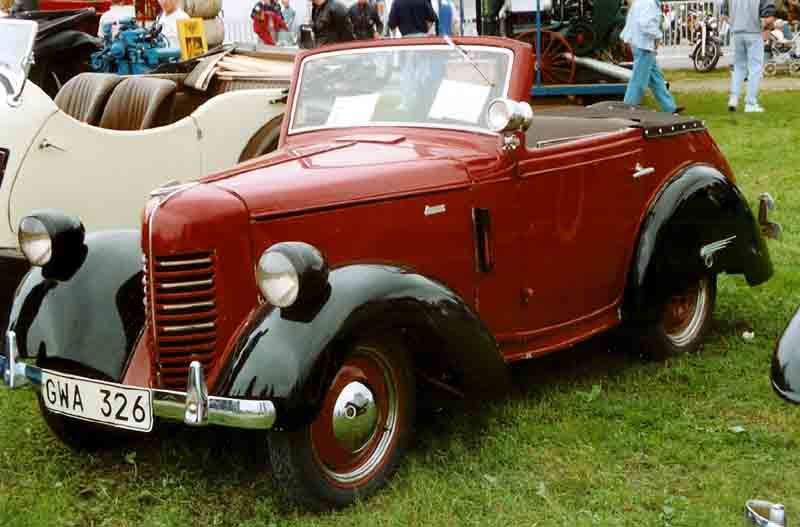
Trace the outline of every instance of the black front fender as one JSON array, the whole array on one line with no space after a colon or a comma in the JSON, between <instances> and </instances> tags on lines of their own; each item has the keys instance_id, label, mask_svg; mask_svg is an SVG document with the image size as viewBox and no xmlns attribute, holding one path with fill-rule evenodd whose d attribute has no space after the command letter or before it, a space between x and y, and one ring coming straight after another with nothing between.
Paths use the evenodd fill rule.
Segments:
<instances>
[{"instance_id":1,"label":"black front fender","mask_svg":"<svg viewBox=\"0 0 800 527\"><path fill-rule=\"evenodd\" d=\"M800 310L798 310L786 328L782 336L777 342L772 361L771 378L773 387L778 394L789 402L800 404Z\"/></svg>"},{"instance_id":2,"label":"black front fender","mask_svg":"<svg viewBox=\"0 0 800 527\"><path fill-rule=\"evenodd\" d=\"M506 365L491 334L458 295L440 283L408 270L392 266L360 264L338 268L329 274L330 291L315 306L306 306L298 312L264 305L254 312L237 342L230 362L217 387L218 394L231 397L269 399L277 405L278 426L291 427L309 422L316 416L328 386L353 341L360 336L378 337L382 335L403 339L416 365L435 360L444 361L453 377L447 380L465 393L486 396L505 389L508 381Z\"/></svg>"},{"instance_id":3,"label":"black front fender","mask_svg":"<svg viewBox=\"0 0 800 527\"><path fill-rule=\"evenodd\" d=\"M625 320L648 322L656 320L664 301L687 281L695 279L705 273L717 273L744 274L749 285L757 285L769 279L774 272L765 241L755 218L739 189L714 168L706 165L693 165L671 180L662 190L651 207L641 227L637 246L630 269L625 298ZM711 260L701 257L701 250L712 251Z\"/></svg>"},{"instance_id":4,"label":"black front fender","mask_svg":"<svg viewBox=\"0 0 800 527\"><path fill-rule=\"evenodd\" d=\"M145 322L142 279L142 257L139 231L108 231L88 235L85 241L87 253L79 268L66 280L44 277L40 267L33 267L20 284L11 309L9 328L16 332L19 351L23 357L66 359L105 374L113 380L120 380L124 367Z\"/></svg>"}]
</instances>

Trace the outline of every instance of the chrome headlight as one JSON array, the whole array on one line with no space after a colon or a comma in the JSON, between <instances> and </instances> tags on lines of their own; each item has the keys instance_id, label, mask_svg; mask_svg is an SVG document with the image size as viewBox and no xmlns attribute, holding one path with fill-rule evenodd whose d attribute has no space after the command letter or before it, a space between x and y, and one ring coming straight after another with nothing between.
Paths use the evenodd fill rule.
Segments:
<instances>
[{"instance_id":1,"label":"chrome headlight","mask_svg":"<svg viewBox=\"0 0 800 527\"><path fill-rule=\"evenodd\" d=\"M319 298L321 292L327 290L328 268L322 255L314 246L300 242L283 242L269 247L260 257L256 267L256 279L258 287L265 300L274 306L284 308L304 303L308 300Z\"/></svg>"},{"instance_id":2,"label":"chrome headlight","mask_svg":"<svg viewBox=\"0 0 800 527\"><path fill-rule=\"evenodd\" d=\"M22 218L18 230L18 239L20 248L29 263L33 266L42 267L45 275L58 279L64 279L76 271L87 254L87 249L84 243L85 231L83 224L77 218L55 211L36 211Z\"/></svg>"},{"instance_id":3,"label":"chrome headlight","mask_svg":"<svg viewBox=\"0 0 800 527\"><path fill-rule=\"evenodd\" d=\"M50 234L45 225L39 218L32 216L25 216L20 223L18 233L18 238L20 247L24 255L30 264L34 266L43 266L49 263L52 257L53 242Z\"/></svg>"},{"instance_id":4,"label":"chrome headlight","mask_svg":"<svg viewBox=\"0 0 800 527\"><path fill-rule=\"evenodd\" d=\"M300 287L298 274L288 257L277 251L266 251L261 257L258 264L257 273L258 286L264 297L271 304L278 307L288 307L296 301Z\"/></svg>"},{"instance_id":5,"label":"chrome headlight","mask_svg":"<svg viewBox=\"0 0 800 527\"><path fill-rule=\"evenodd\" d=\"M533 111L530 105L526 102L515 101L510 99L499 98L491 101L487 109L487 118L489 129L495 132L525 131L529 128L533 117Z\"/></svg>"}]
</instances>

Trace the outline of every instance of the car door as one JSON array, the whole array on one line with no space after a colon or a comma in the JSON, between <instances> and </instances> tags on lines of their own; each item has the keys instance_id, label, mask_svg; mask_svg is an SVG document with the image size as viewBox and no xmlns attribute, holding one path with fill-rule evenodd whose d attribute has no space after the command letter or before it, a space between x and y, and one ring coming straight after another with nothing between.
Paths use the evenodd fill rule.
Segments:
<instances>
[{"instance_id":1,"label":"car door","mask_svg":"<svg viewBox=\"0 0 800 527\"><path fill-rule=\"evenodd\" d=\"M519 189L522 255L522 289L530 293L521 315L524 327L523 340L529 343L528 348L557 346L566 340L610 326L618 320L618 307L624 291L625 280L647 192L641 176L648 175L640 130L628 129L579 138L539 148L527 148L520 153L519 168L520 185Z\"/></svg>"},{"instance_id":2,"label":"car door","mask_svg":"<svg viewBox=\"0 0 800 527\"><path fill-rule=\"evenodd\" d=\"M508 348L516 344L518 334L522 326L521 312L524 299L521 295L520 272L521 268L522 246L520 235L520 202L518 195L520 184L513 157L500 157L500 163L492 162L493 166L482 176L477 176L473 191L473 204L472 213L474 254L475 304L481 319L493 333L501 347ZM479 172L474 165L471 172Z\"/></svg>"}]
</instances>

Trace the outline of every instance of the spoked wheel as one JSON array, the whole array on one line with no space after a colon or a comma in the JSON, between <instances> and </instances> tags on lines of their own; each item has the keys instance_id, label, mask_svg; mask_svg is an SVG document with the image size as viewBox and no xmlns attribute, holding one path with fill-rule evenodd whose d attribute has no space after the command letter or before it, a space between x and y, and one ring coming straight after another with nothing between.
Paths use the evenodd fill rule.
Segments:
<instances>
[{"instance_id":1,"label":"spoked wheel","mask_svg":"<svg viewBox=\"0 0 800 527\"><path fill-rule=\"evenodd\" d=\"M705 54L701 56L699 47L693 55L693 64L696 71L701 72L708 72L713 70L716 66L721 55L721 48L719 43L712 41L708 41L705 50Z\"/></svg>"},{"instance_id":2,"label":"spoked wheel","mask_svg":"<svg viewBox=\"0 0 800 527\"><path fill-rule=\"evenodd\" d=\"M312 423L292 432L274 433L270 438L270 454L274 476L279 487L286 490L288 498L314 510L351 505L357 498L365 498L384 486L397 467L409 444L415 412L414 379L405 351L397 343L364 343L354 346L337 373L329 388L320 412Z\"/></svg>"},{"instance_id":3,"label":"spoked wheel","mask_svg":"<svg viewBox=\"0 0 800 527\"><path fill-rule=\"evenodd\" d=\"M565 37L561 33L550 31L541 31L541 55L540 66L534 61L534 68L540 67L542 82L546 84L569 84L574 82L576 66L574 59L574 51ZM536 31L531 31L520 34L517 38L522 41L531 44L534 48L534 56L536 52Z\"/></svg>"},{"instance_id":4,"label":"spoked wheel","mask_svg":"<svg viewBox=\"0 0 800 527\"><path fill-rule=\"evenodd\" d=\"M576 55L581 56L589 55L595 48L595 31L589 21L581 19L571 24L567 33L568 40L572 45L575 51Z\"/></svg>"},{"instance_id":5,"label":"spoked wheel","mask_svg":"<svg viewBox=\"0 0 800 527\"><path fill-rule=\"evenodd\" d=\"M800 60L793 60L793 61L789 63L789 72L791 76L800 76Z\"/></svg>"},{"instance_id":6,"label":"spoked wheel","mask_svg":"<svg viewBox=\"0 0 800 527\"><path fill-rule=\"evenodd\" d=\"M682 353L694 352L698 349L710 325L714 308L716 296L716 275L708 275L697 280L669 298L664 307L659 321L646 334L644 340L647 354L655 358L663 358Z\"/></svg>"},{"instance_id":7,"label":"spoked wheel","mask_svg":"<svg viewBox=\"0 0 800 527\"><path fill-rule=\"evenodd\" d=\"M772 62L767 62L769 63L764 64L763 71L764 76L769 77L775 76L777 73L777 66L776 64Z\"/></svg>"}]
</instances>

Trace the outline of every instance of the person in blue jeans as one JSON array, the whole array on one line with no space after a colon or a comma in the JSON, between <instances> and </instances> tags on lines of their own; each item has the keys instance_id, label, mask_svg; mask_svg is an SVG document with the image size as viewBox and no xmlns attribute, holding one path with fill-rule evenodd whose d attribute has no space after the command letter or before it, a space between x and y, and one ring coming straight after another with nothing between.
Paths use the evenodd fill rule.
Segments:
<instances>
[{"instance_id":1,"label":"person in blue jeans","mask_svg":"<svg viewBox=\"0 0 800 527\"><path fill-rule=\"evenodd\" d=\"M663 75L656 61L657 42L663 37L662 26L663 17L661 7L658 0L635 0L630 7L624 28L621 35L622 39L631 46L634 58L632 75L627 87L624 99L625 104L640 105L645 91L649 85L661 110L670 113L675 113L683 109L677 107L674 99L668 89Z\"/></svg>"},{"instance_id":2,"label":"person in blue jeans","mask_svg":"<svg viewBox=\"0 0 800 527\"><path fill-rule=\"evenodd\" d=\"M722 7L722 15L729 15L731 31L733 35L734 59L734 69L731 81L731 89L728 104L729 111L737 111L742 83L747 77L747 91L744 112L764 112L764 108L758 104L758 92L761 79L764 60L764 44L762 31L770 29L774 23L776 10L773 0L726 0Z\"/></svg>"}]
</instances>

